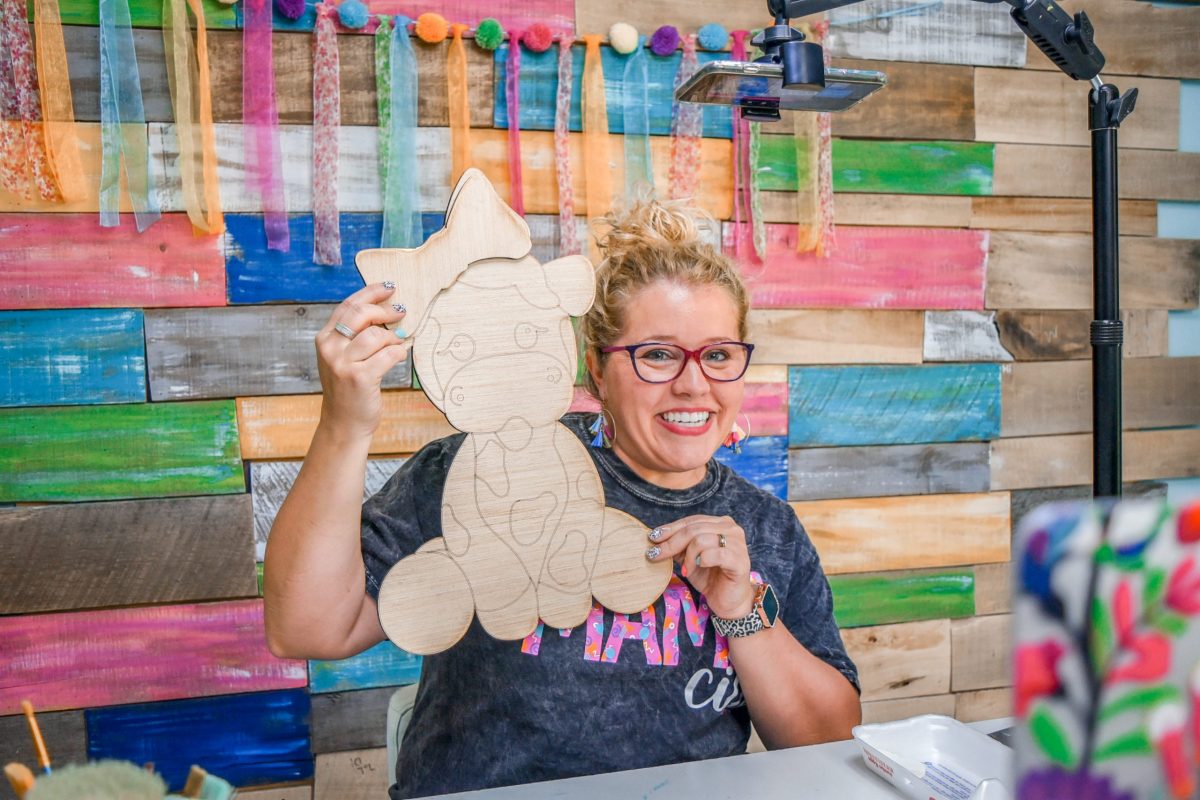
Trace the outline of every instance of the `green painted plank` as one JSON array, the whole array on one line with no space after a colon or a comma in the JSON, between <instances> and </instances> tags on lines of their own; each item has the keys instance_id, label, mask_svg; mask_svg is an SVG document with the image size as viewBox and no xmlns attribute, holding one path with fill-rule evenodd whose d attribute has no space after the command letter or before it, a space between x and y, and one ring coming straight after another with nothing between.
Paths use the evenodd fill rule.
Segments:
<instances>
[{"instance_id":1,"label":"green painted plank","mask_svg":"<svg viewBox=\"0 0 1200 800\"><path fill-rule=\"evenodd\" d=\"M837 624L842 627L857 627L911 621L973 616L974 612L974 575L971 569L890 572L830 576L829 581L834 597L834 611Z\"/></svg>"},{"instance_id":2,"label":"green painted plank","mask_svg":"<svg viewBox=\"0 0 1200 800\"><path fill-rule=\"evenodd\" d=\"M990 143L935 141L898 141L834 139L832 143L833 189L838 192L988 196L993 192L994 145ZM807 182L807 158L797 167L795 140L789 136L763 135L755 174L759 187L764 190L795 191L798 180Z\"/></svg>"},{"instance_id":3,"label":"green painted plank","mask_svg":"<svg viewBox=\"0 0 1200 800\"><path fill-rule=\"evenodd\" d=\"M95 26L99 24L98 0L60 0L60 11L61 23L69 25L88 25ZM132 26L142 28L162 28L162 0L129 0L129 7ZM202 0L207 28L221 28L232 29L237 27L236 13L232 5L227 5L216 0ZM33 0L27 0L28 21L33 22Z\"/></svg>"},{"instance_id":4,"label":"green painted plank","mask_svg":"<svg viewBox=\"0 0 1200 800\"><path fill-rule=\"evenodd\" d=\"M64 501L236 493L245 491L234 401L220 401L2 410L0 419L0 502Z\"/></svg>"}]
</instances>

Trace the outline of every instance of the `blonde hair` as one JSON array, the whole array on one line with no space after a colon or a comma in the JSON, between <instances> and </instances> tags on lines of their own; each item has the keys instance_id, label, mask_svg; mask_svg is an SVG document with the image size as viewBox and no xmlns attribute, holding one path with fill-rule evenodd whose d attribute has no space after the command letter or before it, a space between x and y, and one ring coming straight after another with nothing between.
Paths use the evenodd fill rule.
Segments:
<instances>
[{"instance_id":1,"label":"blonde hair","mask_svg":"<svg viewBox=\"0 0 1200 800\"><path fill-rule=\"evenodd\" d=\"M642 195L626 209L611 213L601 220L609 229L597 240L604 257L596 271L596 291L593 305L582 319L581 331L586 351L599 361L604 360L601 348L612 345L624 329L626 304L642 289L658 280L693 286L717 286L727 290L737 309L739 339L746 339L749 298L741 277L732 261L702 237L701 227L719 232L718 224L703 212L677 201L661 201ZM599 393L590 371L585 371L585 388L598 399Z\"/></svg>"}]
</instances>

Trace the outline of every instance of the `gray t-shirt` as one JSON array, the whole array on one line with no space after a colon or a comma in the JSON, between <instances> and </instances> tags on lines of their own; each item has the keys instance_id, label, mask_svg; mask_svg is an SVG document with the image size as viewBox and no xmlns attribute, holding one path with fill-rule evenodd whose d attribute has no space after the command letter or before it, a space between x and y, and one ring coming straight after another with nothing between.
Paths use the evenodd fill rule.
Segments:
<instances>
[{"instance_id":1,"label":"gray t-shirt","mask_svg":"<svg viewBox=\"0 0 1200 800\"><path fill-rule=\"evenodd\" d=\"M413 717L402 742L392 799L555 779L744 753L751 723L724 640L716 635L705 600L678 572L678 567L663 597L642 614L620 615L595 606L586 624L563 631L542 626L523 642L494 640L474 621L462 640L444 653L425 657ZM607 503L652 527L697 514L732 517L746 532L752 571L776 588L784 625L813 654L839 669L857 689L857 671L845 650L833 617L831 593L815 550L791 507L711 459L702 482L686 490L666 490L643 481L609 450L589 448L602 480ZM362 509L362 547L369 592L375 597L390 566L441 532L441 502L447 470L465 435L459 434L431 443L411 458ZM568 414L562 421L586 443L592 415Z\"/></svg>"}]
</instances>

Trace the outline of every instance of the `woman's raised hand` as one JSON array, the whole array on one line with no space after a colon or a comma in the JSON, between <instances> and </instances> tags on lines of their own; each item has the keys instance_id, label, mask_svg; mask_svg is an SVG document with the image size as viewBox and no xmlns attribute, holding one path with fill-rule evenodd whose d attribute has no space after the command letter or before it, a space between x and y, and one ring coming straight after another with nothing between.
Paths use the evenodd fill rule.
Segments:
<instances>
[{"instance_id":1,"label":"woman's raised hand","mask_svg":"<svg viewBox=\"0 0 1200 800\"><path fill-rule=\"evenodd\" d=\"M348 436L370 437L379 425L382 411L381 384L386 373L407 357L408 347L402 340L407 334L400 328L393 331L381 326L399 321L404 317L405 307L394 299L390 309L379 305L396 293L394 284L387 282L368 285L345 299L334 311L315 339L319 374L324 393L321 422Z\"/></svg>"},{"instance_id":2,"label":"woman's raised hand","mask_svg":"<svg viewBox=\"0 0 1200 800\"><path fill-rule=\"evenodd\" d=\"M681 574L704 595L711 612L724 619L737 619L752 611L755 591L750 578L750 561L744 531L732 518L694 515L654 529L648 534L652 545L647 552L647 558L655 562L670 558L681 565Z\"/></svg>"}]
</instances>

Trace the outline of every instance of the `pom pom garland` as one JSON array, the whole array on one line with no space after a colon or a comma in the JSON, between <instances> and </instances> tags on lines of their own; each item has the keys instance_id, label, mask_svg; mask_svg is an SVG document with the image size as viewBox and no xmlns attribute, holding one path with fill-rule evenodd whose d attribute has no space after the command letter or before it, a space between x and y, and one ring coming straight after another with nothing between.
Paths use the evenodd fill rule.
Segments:
<instances>
[{"instance_id":1,"label":"pom pom garland","mask_svg":"<svg viewBox=\"0 0 1200 800\"><path fill-rule=\"evenodd\" d=\"M610 27L608 38L611 46L617 53L624 55L632 53L639 45L639 36L635 27L627 23L617 22Z\"/></svg>"},{"instance_id":2,"label":"pom pom garland","mask_svg":"<svg viewBox=\"0 0 1200 800\"><path fill-rule=\"evenodd\" d=\"M521 39L526 48L532 52L539 53L544 52L549 49L553 41L553 35L549 27L544 23L539 22L533 24L526 30Z\"/></svg>"},{"instance_id":3,"label":"pom pom garland","mask_svg":"<svg viewBox=\"0 0 1200 800\"><path fill-rule=\"evenodd\" d=\"M305 4L304 0L275 0L274 4L275 8L280 15L290 20L294 20L298 19L304 14L305 8Z\"/></svg>"},{"instance_id":4,"label":"pom pom garland","mask_svg":"<svg viewBox=\"0 0 1200 800\"><path fill-rule=\"evenodd\" d=\"M446 39L448 32L448 23L443 16L434 12L424 12L417 18L414 30L418 38L427 43L432 44L440 43Z\"/></svg>"},{"instance_id":5,"label":"pom pom garland","mask_svg":"<svg viewBox=\"0 0 1200 800\"><path fill-rule=\"evenodd\" d=\"M679 32L674 26L664 25L657 29L651 37L649 45L652 52L656 55L665 57L670 55L675 51L679 44L680 40Z\"/></svg>"},{"instance_id":6,"label":"pom pom garland","mask_svg":"<svg viewBox=\"0 0 1200 800\"><path fill-rule=\"evenodd\" d=\"M360 0L343 0L337 7L338 18L342 26L349 29L360 29L366 26L369 19L369 12L367 6Z\"/></svg>"},{"instance_id":7,"label":"pom pom garland","mask_svg":"<svg viewBox=\"0 0 1200 800\"><path fill-rule=\"evenodd\" d=\"M729 36L727 31L723 26L718 23L709 23L699 28L697 42L702 49L712 51L720 50L724 49L728 41Z\"/></svg>"},{"instance_id":8,"label":"pom pom garland","mask_svg":"<svg viewBox=\"0 0 1200 800\"><path fill-rule=\"evenodd\" d=\"M485 50L492 51L496 49L504 39L505 33L499 22L493 18L485 18L479 22L475 32L475 41L477 45Z\"/></svg>"}]
</instances>

